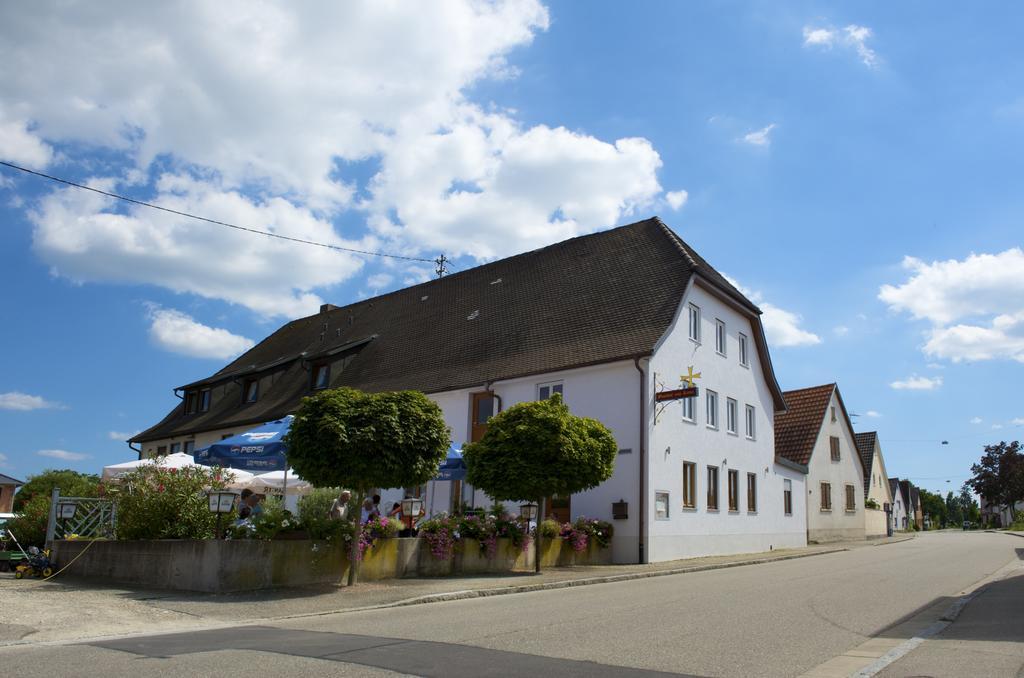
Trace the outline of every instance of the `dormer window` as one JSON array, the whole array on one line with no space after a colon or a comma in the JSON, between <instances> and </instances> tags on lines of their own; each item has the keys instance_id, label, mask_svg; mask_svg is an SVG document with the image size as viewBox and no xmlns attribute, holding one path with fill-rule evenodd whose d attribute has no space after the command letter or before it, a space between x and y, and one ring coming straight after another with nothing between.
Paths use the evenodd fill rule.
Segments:
<instances>
[{"instance_id":1,"label":"dormer window","mask_svg":"<svg viewBox=\"0 0 1024 678\"><path fill-rule=\"evenodd\" d=\"M253 403L258 401L258 389L259 383L256 378L246 379L244 386L244 403Z\"/></svg>"},{"instance_id":2,"label":"dormer window","mask_svg":"<svg viewBox=\"0 0 1024 678\"><path fill-rule=\"evenodd\" d=\"M317 390L325 389L328 387L330 378L330 364L319 364L314 366L313 371L313 382L312 389Z\"/></svg>"},{"instance_id":3,"label":"dormer window","mask_svg":"<svg viewBox=\"0 0 1024 678\"><path fill-rule=\"evenodd\" d=\"M205 412L209 411L211 403L211 389L204 389L199 392L199 412Z\"/></svg>"},{"instance_id":4,"label":"dormer window","mask_svg":"<svg viewBox=\"0 0 1024 678\"><path fill-rule=\"evenodd\" d=\"M194 391L187 391L185 397L185 414L195 414L198 410L198 392Z\"/></svg>"}]
</instances>

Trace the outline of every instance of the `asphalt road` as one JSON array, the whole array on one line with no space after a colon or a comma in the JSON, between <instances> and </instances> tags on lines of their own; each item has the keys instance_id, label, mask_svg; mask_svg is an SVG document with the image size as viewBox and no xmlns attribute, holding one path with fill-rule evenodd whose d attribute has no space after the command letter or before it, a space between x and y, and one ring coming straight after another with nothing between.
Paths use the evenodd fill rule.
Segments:
<instances>
[{"instance_id":1,"label":"asphalt road","mask_svg":"<svg viewBox=\"0 0 1024 678\"><path fill-rule=\"evenodd\" d=\"M406 674L436 676L645 676L666 673L717 676L796 676L876 635L885 636L900 620L947 600L1017 558L1023 540L1002 533L924 533L913 541L789 561L682 575L515 595L297 619L268 626L223 629L70 645L14 647L0 651L4 675L118 676L253 675L267 676L330 675L372 676Z\"/></svg>"}]
</instances>

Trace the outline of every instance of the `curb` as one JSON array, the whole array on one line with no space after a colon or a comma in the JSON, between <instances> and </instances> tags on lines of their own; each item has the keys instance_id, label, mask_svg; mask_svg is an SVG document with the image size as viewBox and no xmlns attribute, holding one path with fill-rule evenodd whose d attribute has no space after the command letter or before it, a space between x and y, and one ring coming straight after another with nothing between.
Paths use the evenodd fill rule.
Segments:
<instances>
[{"instance_id":1,"label":"curb","mask_svg":"<svg viewBox=\"0 0 1024 678\"><path fill-rule=\"evenodd\" d=\"M770 557L657 571L627 573L550 582L429 594L392 602L355 608L348 608L267 618L261 621L276 621L409 606L416 605L541 591L619 582L723 569L791 560L848 551L847 546L808 553L793 554L777 557Z\"/></svg>"},{"instance_id":2,"label":"curb","mask_svg":"<svg viewBox=\"0 0 1024 678\"><path fill-rule=\"evenodd\" d=\"M873 544L874 547L882 546L909 541L916 538L916 534L912 535L906 536L900 539L896 539L894 538L890 540Z\"/></svg>"}]
</instances>

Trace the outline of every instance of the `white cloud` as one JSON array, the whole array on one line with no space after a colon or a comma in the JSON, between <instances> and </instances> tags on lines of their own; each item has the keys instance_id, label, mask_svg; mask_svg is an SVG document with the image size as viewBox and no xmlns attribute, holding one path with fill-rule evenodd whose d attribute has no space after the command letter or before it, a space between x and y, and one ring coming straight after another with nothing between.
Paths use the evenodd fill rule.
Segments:
<instances>
[{"instance_id":1,"label":"white cloud","mask_svg":"<svg viewBox=\"0 0 1024 678\"><path fill-rule=\"evenodd\" d=\"M751 145L763 147L770 145L771 140L769 135L776 126L774 122L763 128L750 132L742 137L742 141Z\"/></svg>"},{"instance_id":2,"label":"white cloud","mask_svg":"<svg viewBox=\"0 0 1024 678\"><path fill-rule=\"evenodd\" d=\"M189 356L222 360L235 357L252 347L255 342L248 338L233 334L225 329L209 327L198 322L188 315L176 310L153 307L148 314L151 320L150 335L155 344L169 351Z\"/></svg>"},{"instance_id":3,"label":"white cloud","mask_svg":"<svg viewBox=\"0 0 1024 678\"><path fill-rule=\"evenodd\" d=\"M681 190L677 191L670 191L665 193L665 199L669 206L674 210L679 210L687 203L689 196L687 190Z\"/></svg>"},{"instance_id":4,"label":"white cloud","mask_svg":"<svg viewBox=\"0 0 1024 678\"><path fill-rule=\"evenodd\" d=\"M1024 417L1018 417L1011 420L1009 424L1016 426L1024 426Z\"/></svg>"},{"instance_id":5,"label":"white cloud","mask_svg":"<svg viewBox=\"0 0 1024 678\"><path fill-rule=\"evenodd\" d=\"M809 346L821 343L821 337L800 327L802 320L800 315L780 308L764 300L763 295L758 291L746 288L726 274L724 277L762 310L761 318L769 344L775 347Z\"/></svg>"},{"instance_id":6,"label":"white cloud","mask_svg":"<svg viewBox=\"0 0 1024 678\"><path fill-rule=\"evenodd\" d=\"M386 273L379 273L369 276L367 279L367 286L373 290L379 290L389 286L394 280L394 276Z\"/></svg>"},{"instance_id":7,"label":"white cloud","mask_svg":"<svg viewBox=\"0 0 1024 678\"><path fill-rule=\"evenodd\" d=\"M38 456L53 458L68 461L79 461L87 459L91 457L91 455L58 449L45 449L37 451Z\"/></svg>"},{"instance_id":8,"label":"white cloud","mask_svg":"<svg viewBox=\"0 0 1024 678\"><path fill-rule=\"evenodd\" d=\"M109 439L115 441L125 441L140 432L139 431L129 432L111 431L107 433Z\"/></svg>"},{"instance_id":9,"label":"white cloud","mask_svg":"<svg viewBox=\"0 0 1024 678\"><path fill-rule=\"evenodd\" d=\"M936 261L928 263L912 257L904 257L903 267L911 272L909 279L901 285L882 285L878 297L894 311L908 312L913 318L930 321L931 326L923 349L928 356L949 359L954 362L1006 358L1024 362L1024 249L1012 248L997 254L971 254L963 260Z\"/></svg>"},{"instance_id":10,"label":"white cloud","mask_svg":"<svg viewBox=\"0 0 1024 678\"><path fill-rule=\"evenodd\" d=\"M53 157L52 148L29 130L26 121L5 119L4 110L0 106L0 159L35 169L41 169L50 163Z\"/></svg>"},{"instance_id":11,"label":"white cloud","mask_svg":"<svg viewBox=\"0 0 1024 678\"><path fill-rule=\"evenodd\" d=\"M840 325L833 328L833 332L835 335L840 337L845 336L849 333L849 327L842 325Z\"/></svg>"},{"instance_id":12,"label":"white cloud","mask_svg":"<svg viewBox=\"0 0 1024 678\"><path fill-rule=\"evenodd\" d=\"M835 47L845 48L854 50L863 64L873 69L879 65L880 60L876 52L867 45L867 41L872 37L873 33L869 27L852 24L840 29L833 27L815 27L807 26L803 27L804 47L815 47L829 50Z\"/></svg>"},{"instance_id":13,"label":"white cloud","mask_svg":"<svg viewBox=\"0 0 1024 678\"><path fill-rule=\"evenodd\" d=\"M934 363L929 363L925 366L930 369L939 370L945 369L945 366L939 363L936 363L932 362Z\"/></svg>"},{"instance_id":14,"label":"white cloud","mask_svg":"<svg viewBox=\"0 0 1024 678\"><path fill-rule=\"evenodd\" d=\"M473 86L485 80L515 77L507 57L549 26L548 11L536 0L456 1L403 5L370 1L308 5L279 3L205 3L182 0L152 8L81 3L67 7L35 2L8 13L0 27L0 97L8 120L43 144L75 143L125 158L132 168L125 174L75 167L96 185L139 194L158 204L237 224L337 245L432 257L441 252L487 260L607 227L655 204L680 200L680 191L665 196L657 178L661 157L646 138L604 140L556 125L522 125L514 112L471 100ZM59 274L77 281L145 283L247 306L260 314L293 316L315 311L324 289L351 278L364 266L361 257L280 242L122 204L72 189L59 189L33 211L35 250Z\"/></svg>"},{"instance_id":15,"label":"white cloud","mask_svg":"<svg viewBox=\"0 0 1024 678\"><path fill-rule=\"evenodd\" d=\"M6 468L9 467L9 459L6 454L0 453L0 467Z\"/></svg>"},{"instance_id":16,"label":"white cloud","mask_svg":"<svg viewBox=\"0 0 1024 678\"><path fill-rule=\"evenodd\" d=\"M873 410L867 410L869 411L865 412L865 416L869 418L880 418L882 417L881 413L878 412Z\"/></svg>"},{"instance_id":17,"label":"white cloud","mask_svg":"<svg viewBox=\"0 0 1024 678\"><path fill-rule=\"evenodd\" d=\"M1002 424L997 423L991 425L991 429L994 430L999 430L1003 428Z\"/></svg>"},{"instance_id":18,"label":"white cloud","mask_svg":"<svg viewBox=\"0 0 1024 678\"><path fill-rule=\"evenodd\" d=\"M890 383L891 388L898 390L933 390L938 388L942 385L943 381L942 377L936 377L932 378L913 375L907 379L894 381Z\"/></svg>"},{"instance_id":19,"label":"white cloud","mask_svg":"<svg viewBox=\"0 0 1024 678\"><path fill-rule=\"evenodd\" d=\"M979 417L973 417L970 421L971 424L975 424L975 425L983 423L983 419Z\"/></svg>"},{"instance_id":20,"label":"white cloud","mask_svg":"<svg viewBox=\"0 0 1024 678\"><path fill-rule=\"evenodd\" d=\"M16 392L12 392L0 393L0 410L30 411L40 409L66 409L65 406L57 402L49 401L42 397L14 391Z\"/></svg>"}]
</instances>

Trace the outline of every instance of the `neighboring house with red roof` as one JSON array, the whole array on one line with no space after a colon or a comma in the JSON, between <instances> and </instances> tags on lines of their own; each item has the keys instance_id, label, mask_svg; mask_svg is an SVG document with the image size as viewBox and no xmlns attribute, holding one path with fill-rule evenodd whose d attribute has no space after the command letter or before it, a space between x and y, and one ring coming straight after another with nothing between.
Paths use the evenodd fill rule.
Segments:
<instances>
[{"instance_id":1,"label":"neighboring house with red roof","mask_svg":"<svg viewBox=\"0 0 1024 678\"><path fill-rule=\"evenodd\" d=\"M775 428L776 454L808 468L806 503L808 541L819 542L865 538L864 499L865 495L864 468L856 443L854 431L837 385L833 383L783 393L789 410L776 415Z\"/></svg>"},{"instance_id":2,"label":"neighboring house with red roof","mask_svg":"<svg viewBox=\"0 0 1024 678\"><path fill-rule=\"evenodd\" d=\"M24 484L23 482L0 473L0 514L12 512L13 500L17 488Z\"/></svg>"},{"instance_id":3,"label":"neighboring house with red roof","mask_svg":"<svg viewBox=\"0 0 1024 678\"><path fill-rule=\"evenodd\" d=\"M796 547L806 544L804 466L774 455L774 416L786 406L770 360L759 309L661 221L654 218L566 241L341 307L325 304L317 314L289 322L220 371L174 390L180 401L159 423L132 438L143 456L194 449L295 411L303 397L322 389L348 386L370 391L413 389L423 391L441 407L456 446L481 438L492 415L514 404L561 394L573 413L600 420L613 431L620 448L613 477L598 487L571 497L551 498L549 507L560 521L584 516L614 521L613 560L626 563ZM482 492L469 492L455 482L431 483L426 503L434 512L451 509L458 498L489 506ZM699 398L657 402L655 392L675 388L690 366L702 374Z\"/></svg>"},{"instance_id":4,"label":"neighboring house with red roof","mask_svg":"<svg viewBox=\"0 0 1024 678\"><path fill-rule=\"evenodd\" d=\"M877 432L855 433L855 440L864 471L865 511L865 530L867 538L887 536L896 528L892 521L893 507L893 499ZM874 503L878 508L869 508L868 503Z\"/></svg>"}]
</instances>

